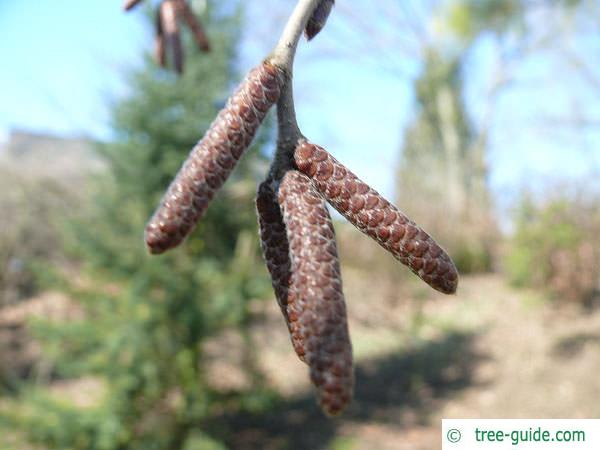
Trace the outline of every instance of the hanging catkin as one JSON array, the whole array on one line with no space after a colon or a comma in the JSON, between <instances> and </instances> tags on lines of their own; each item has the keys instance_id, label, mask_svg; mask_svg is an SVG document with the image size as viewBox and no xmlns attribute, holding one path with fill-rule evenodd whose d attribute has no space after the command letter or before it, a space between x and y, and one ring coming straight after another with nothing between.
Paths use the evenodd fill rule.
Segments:
<instances>
[{"instance_id":1,"label":"hanging catkin","mask_svg":"<svg viewBox=\"0 0 600 450\"><path fill-rule=\"evenodd\" d=\"M287 300L287 316L295 348L300 347L300 356L309 365L311 382L316 386L320 405L328 415L337 415L351 401L353 387L352 349L349 336L341 276L332 222L323 198L316 192L309 178L292 169L284 175L279 188L278 197L283 215L289 246L291 278Z\"/></svg>"},{"instance_id":2,"label":"hanging catkin","mask_svg":"<svg viewBox=\"0 0 600 450\"><path fill-rule=\"evenodd\" d=\"M271 276L272 284L277 301L282 311L286 323L289 328L289 321L287 316L288 290L291 279L289 252L289 245L277 196L272 186L272 181L268 180L259 185L256 201L256 207L258 219L261 247L267 268Z\"/></svg>"},{"instance_id":3,"label":"hanging catkin","mask_svg":"<svg viewBox=\"0 0 600 450\"><path fill-rule=\"evenodd\" d=\"M128 11L132 9L143 0L125 0L123 7L125 11Z\"/></svg>"},{"instance_id":4,"label":"hanging catkin","mask_svg":"<svg viewBox=\"0 0 600 450\"><path fill-rule=\"evenodd\" d=\"M327 415L337 415L351 402L354 384L352 348L333 225L326 204L326 200L360 230L371 237L431 286L444 293L455 293L459 277L455 266L444 250L423 230L319 146L309 143L302 137L295 118L291 80L294 55L302 29L309 41L322 30L334 5L334 0L321 0L317 2L300 2L271 56L260 65L251 70L210 126L203 138L196 144L174 179L145 229L146 244L151 253L158 254L179 245L192 230L253 139L269 108L278 101L279 134L277 151L268 179L259 186L256 201L261 246L277 300L287 325L295 352L309 367L311 381L316 388L319 404ZM190 28L199 47L207 52L210 47L204 30L185 0L161 0L156 27L157 59L161 65L165 65L165 52L172 51L177 71L183 71L183 56L178 19L183 19ZM132 9L141 0L125 0L125 9Z\"/></svg>"},{"instance_id":5,"label":"hanging catkin","mask_svg":"<svg viewBox=\"0 0 600 450\"><path fill-rule=\"evenodd\" d=\"M161 67L165 67L166 65L165 38L162 23L161 13L161 9L159 8L156 13L155 18L155 57L158 63Z\"/></svg>"},{"instance_id":6,"label":"hanging catkin","mask_svg":"<svg viewBox=\"0 0 600 450\"><path fill-rule=\"evenodd\" d=\"M160 6L159 6L162 23L162 28L164 35L165 42L172 52L175 69L179 74L183 74L184 52L181 40L179 26L177 18L177 5L175 0L164 0Z\"/></svg>"},{"instance_id":7,"label":"hanging catkin","mask_svg":"<svg viewBox=\"0 0 600 450\"><path fill-rule=\"evenodd\" d=\"M146 227L145 239L150 252L156 254L178 245L190 232L205 211L211 199L228 177L243 153L249 146L258 128L270 107L278 100L283 80L282 71L276 66L267 61L252 69L211 125L205 135L196 145L169 187L158 208Z\"/></svg>"},{"instance_id":8,"label":"hanging catkin","mask_svg":"<svg viewBox=\"0 0 600 450\"><path fill-rule=\"evenodd\" d=\"M191 31L195 41L199 49L205 52L210 51L210 44L202 23L197 19L188 3L184 0L178 0L178 7L181 15Z\"/></svg>"},{"instance_id":9,"label":"hanging catkin","mask_svg":"<svg viewBox=\"0 0 600 450\"><path fill-rule=\"evenodd\" d=\"M457 271L449 256L430 236L368 185L359 179L350 171L322 148L305 140L301 140L295 151L294 158L299 170L311 178L316 188L329 202L340 213L360 230L375 240L401 262L406 265L425 282L435 289L447 294L455 293L458 281Z\"/></svg>"},{"instance_id":10,"label":"hanging catkin","mask_svg":"<svg viewBox=\"0 0 600 450\"><path fill-rule=\"evenodd\" d=\"M334 4L334 0L321 0L313 12L306 25L305 30L306 39L310 40L314 38L324 27L331 12L331 10Z\"/></svg>"}]
</instances>

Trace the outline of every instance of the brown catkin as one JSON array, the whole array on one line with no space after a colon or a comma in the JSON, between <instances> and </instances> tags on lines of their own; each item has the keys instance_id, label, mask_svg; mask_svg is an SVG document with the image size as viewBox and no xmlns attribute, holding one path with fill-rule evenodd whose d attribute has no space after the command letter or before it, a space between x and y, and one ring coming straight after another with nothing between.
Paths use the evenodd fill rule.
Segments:
<instances>
[{"instance_id":1,"label":"brown catkin","mask_svg":"<svg viewBox=\"0 0 600 450\"><path fill-rule=\"evenodd\" d=\"M284 78L282 70L268 61L252 69L213 122L204 136L195 146L168 189L156 211L146 227L145 238L150 253L158 254L178 245L189 233L203 214L214 195L228 177L243 153L249 146L268 110L278 99Z\"/></svg>"},{"instance_id":2,"label":"brown catkin","mask_svg":"<svg viewBox=\"0 0 600 450\"><path fill-rule=\"evenodd\" d=\"M424 231L377 192L357 177L322 148L305 140L301 140L295 151L294 159L299 170L311 178L316 188L329 202L332 206L360 230L375 240L434 289L447 294L452 294L457 290L458 274L454 264L445 251Z\"/></svg>"},{"instance_id":3,"label":"brown catkin","mask_svg":"<svg viewBox=\"0 0 600 450\"><path fill-rule=\"evenodd\" d=\"M313 12L306 25L305 30L305 34L308 40L313 39L324 27L331 12L332 8L334 4L334 0L321 0Z\"/></svg>"},{"instance_id":4,"label":"brown catkin","mask_svg":"<svg viewBox=\"0 0 600 450\"><path fill-rule=\"evenodd\" d=\"M316 386L321 408L329 415L338 415L351 400L353 389L352 349L347 324L347 316L333 226L324 200L315 190L309 178L295 170L290 170L284 176L279 187L278 196L286 229L291 267L291 277L287 301L287 315L293 342L301 344L304 361L309 365L311 382Z\"/></svg>"},{"instance_id":5,"label":"brown catkin","mask_svg":"<svg viewBox=\"0 0 600 450\"><path fill-rule=\"evenodd\" d=\"M160 7L160 13L162 21L162 27L166 43L170 48L172 52L175 69L179 74L183 74L184 52L181 40L179 26L177 18L178 9L175 0L164 0Z\"/></svg>"},{"instance_id":6,"label":"brown catkin","mask_svg":"<svg viewBox=\"0 0 600 450\"><path fill-rule=\"evenodd\" d=\"M286 322L289 326L287 314L288 290L291 278L289 252L289 246L286 231L277 197L270 179L260 184L257 192L256 203L261 247L267 268L271 276L272 284L276 298L284 316ZM303 355L299 355L303 361Z\"/></svg>"},{"instance_id":7,"label":"brown catkin","mask_svg":"<svg viewBox=\"0 0 600 450\"><path fill-rule=\"evenodd\" d=\"M142 0L126 0L124 3L123 7L125 11L128 11L132 9L139 4Z\"/></svg>"},{"instance_id":8,"label":"brown catkin","mask_svg":"<svg viewBox=\"0 0 600 450\"><path fill-rule=\"evenodd\" d=\"M210 51L210 43L208 39L203 26L201 22L197 19L189 5L185 0L179 0L179 8L182 16L185 21L192 32L194 38L199 49L205 52Z\"/></svg>"},{"instance_id":9,"label":"brown catkin","mask_svg":"<svg viewBox=\"0 0 600 450\"><path fill-rule=\"evenodd\" d=\"M165 67L166 63L165 44L165 39L162 24L161 12L161 8L158 8L156 13L155 20L155 55L157 62L161 67Z\"/></svg>"}]
</instances>

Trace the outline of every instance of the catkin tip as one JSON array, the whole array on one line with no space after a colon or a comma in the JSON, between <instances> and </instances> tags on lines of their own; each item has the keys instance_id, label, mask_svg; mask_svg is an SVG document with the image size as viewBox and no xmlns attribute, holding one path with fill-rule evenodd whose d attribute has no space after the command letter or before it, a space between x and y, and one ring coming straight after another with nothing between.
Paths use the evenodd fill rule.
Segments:
<instances>
[{"instance_id":1,"label":"catkin tip","mask_svg":"<svg viewBox=\"0 0 600 450\"><path fill-rule=\"evenodd\" d=\"M456 280L450 283L449 284L446 291L441 291L444 293L450 295L455 295L457 294L458 282L458 277Z\"/></svg>"},{"instance_id":2,"label":"catkin tip","mask_svg":"<svg viewBox=\"0 0 600 450\"><path fill-rule=\"evenodd\" d=\"M144 235L144 240L146 247L148 251L151 255L156 255L161 254L165 252L174 246L174 241L173 237L167 234L161 232L159 228L152 223L149 223L146 227Z\"/></svg>"},{"instance_id":3,"label":"catkin tip","mask_svg":"<svg viewBox=\"0 0 600 450\"><path fill-rule=\"evenodd\" d=\"M308 41L312 40L324 27L331 12L332 8L334 4L334 0L321 0L313 12L312 16L309 19L305 28L304 33Z\"/></svg>"}]
</instances>

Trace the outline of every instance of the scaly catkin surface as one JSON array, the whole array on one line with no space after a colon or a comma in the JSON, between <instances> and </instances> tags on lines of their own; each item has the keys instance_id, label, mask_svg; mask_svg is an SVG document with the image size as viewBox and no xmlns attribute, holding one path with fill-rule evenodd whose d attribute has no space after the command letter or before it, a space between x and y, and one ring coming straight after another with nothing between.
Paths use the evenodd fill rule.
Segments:
<instances>
[{"instance_id":1,"label":"scaly catkin surface","mask_svg":"<svg viewBox=\"0 0 600 450\"><path fill-rule=\"evenodd\" d=\"M313 12L312 16L310 17L305 29L305 34L308 40L312 39L322 30L325 25L330 14L334 4L334 0L321 0Z\"/></svg>"},{"instance_id":2,"label":"scaly catkin surface","mask_svg":"<svg viewBox=\"0 0 600 450\"><path fill-rule=\"evenodd\" d=\"M289 257L289 244L287 238L286 231L276 193L268 180L260 184L257 192L256 205L259 227L261 246L267 268L271 276L272 284L277 301L282 311L286 323L289 328L289 322L287 314L288 296L288 290L291 279L291 265ZM299 357L303 360L303 355Z\"/></svg>"},{"instance_id":3,"label":"scaly catkin surface","mask_svg":"<svg viewBox=\"0 0 600 450\"><path fill-rule=\"evenodd\" d=\"M352 349L347 325L346 308L342 288L342 283L333 227L325 202L315 190L308 177L292 169L284 175L279 188L278 198L286 228L291 266L291 281L288 294L287 313L293 341L302 347L304 361L310 366L310 379L316 387L321 408L329 415L339 414L352 398L353 384Z\"/></svg>"},{"instance_id":4,"label":"scaly catkin surface","mask_svg":"<svg viewBox=\"0 0 600 450\"><path fill-rule=\"evenodd\" d=\"M178 245L191 231L203 214L217 190L221 187L254 137L257 130L269 109L278 99L283 81L282 70L266 61L257 67L252 69L213 122L203 138L195 146L167 191L153 216L146 227L145 238L147 246L151 253L158 254Z\"/></svg>"},{"instance_id":5,"label":"scaly catkin surface","mask_svg":"<svg viewBox=\"0 0 600 450\"><path fill-rule=\"evenodd\" d=\"M311 178L316 188L331 204L339 212L360 230L375 240L434 289L449 295L457 290L458 274L454 264L445 251L424 231L378 193L357 177L322 148L305 140L301 140L295 151L294 159L299 170Z\"/></svg>"}]
</instances>

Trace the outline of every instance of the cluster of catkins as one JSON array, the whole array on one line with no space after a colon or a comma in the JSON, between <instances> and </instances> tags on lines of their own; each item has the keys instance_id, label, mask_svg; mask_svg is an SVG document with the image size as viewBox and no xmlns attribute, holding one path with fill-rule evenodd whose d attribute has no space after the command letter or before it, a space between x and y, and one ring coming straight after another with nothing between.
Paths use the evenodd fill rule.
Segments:
<instances>
[{"instance_id":1,"label":"cluster of catkins","mask_svg":"<svg viewBox=\"0 0 600 450\"><path fill-rule=\"evenodd\" d=\"M351 401L353 390L352 348L348 332L346 308L333 226L327 207L326 201L361 231L371 237L434 289L448 294L455 293L458 280L456 268L446 252L423 230L322 148L300 137L292 146L288 163L272 168L268 178L258 188L256 203L262 249L277 300L289 330L295 353L310 367L310 379L315 386L321 407L328 415L337 415ZM151 253L158 254L179 245L192 230L205 211L211 199L226 180L244 152L249 146L267 112L278 100L290 75L271 58L251 70L193 150L170 186L145 231L146 244ZM322 12L318 8L306 27L307 37L313 37L323 25ZM325 6L330 8L334 1L324 1Z\"/></svg>"},{"instance_id":2,"label":"cluster of catkins","mask_svg":"<svg viewBox=\"0 0 600 450\"><path fill-rule=\"evenodd\" d=\"M172 56L175 69L179 74L183 73L184 65L184 53L180 35L179 18L182 18L190 29L199 49L205 52L210 51L210 44L201 22L198 21L186 0L162 0L156 12L155 25L155 56L160 66L166 67L166 48L168 47L172 53ZM123 7L126 11L130 11L143 0L126 0Z\"/></svg>"}]
</instances>

